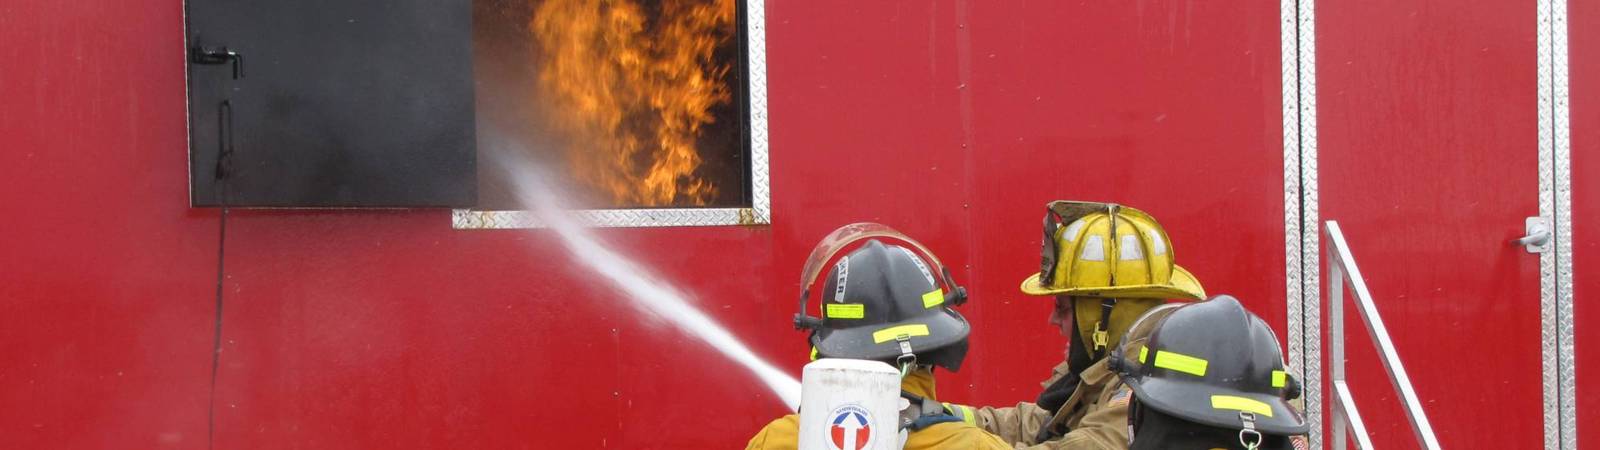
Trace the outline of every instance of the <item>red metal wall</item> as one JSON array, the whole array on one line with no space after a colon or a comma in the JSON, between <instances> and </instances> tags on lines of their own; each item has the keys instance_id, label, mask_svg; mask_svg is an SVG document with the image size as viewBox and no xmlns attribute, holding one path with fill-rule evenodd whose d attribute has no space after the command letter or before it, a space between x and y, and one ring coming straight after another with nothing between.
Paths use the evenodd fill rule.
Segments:
<instances>
[{"instance_id":1,"label":"red metal wall","mask_svg":"<svg viewBox=\"0 0 1600 450\"><path fill-rule=\"evenodd\" d=\"M1569 1L1569 54L1571 130L1573 258L1575 352L1577 356L1577 404L1580 446L1600 447L1600 392L1600 372L1594 364L1600 363L1600 307L1592 299L1600 295L1600 2Z\"/></svg>"},{"instance_id":2,"label":"red metal wall","mask_svg":"<svg viewBox=\"0 0 1600 450\"><path fill-rule=\"evenodd\" d=\"M1444 448L1538 448L1544 443L1542 432L1539 257L1506 243L1522 235L1524 218L1539 215L1536 13L1533 2L1495 0L1453 4L1418 0L1361 0L1319 3L1317 13L1318 133L1321 219L1339 221L1423 405ZM1372 344L1349 302L1345 330L1350 386L1379 448L1415 448L1414 436Z\"/></svg>"},{"instance_id":3,"label":"red metal wall","mask_svg":"<svg viewBox=\"0 0 1600 450\"><path fill-rule=\"evenodd\" d=\"M843 222L873 220L891 224L931 245L973 290L965 311L977 327L966 371L940 376L946 400L1008 404L1032 396L1063 343L1044 322L1048 303L1016 294L1016 285L1036 264L1041 205L1054 198L1113 199L1148 210L1167 224L1180 260L1214 292L1234 292L1281 330L1284 320L1278 9L1275 5L1220 2L771 2L767 3L773 226L602 231L605 238L696 294L709 312L792 372L804 362L803 336L788 326L801 260L818 237ZM228 225L226 301L215 419L216 448L586 448L735 447L784 408L741 370L677 332L636 319L610 290L567 262L553 236L540 231L452 231L445 211L236 211ZM0 292L0 448L203 448L206 442L218 214L187 208L181 7L175 0L25 1L0 5Z\"/></svg>"}]
</instances>

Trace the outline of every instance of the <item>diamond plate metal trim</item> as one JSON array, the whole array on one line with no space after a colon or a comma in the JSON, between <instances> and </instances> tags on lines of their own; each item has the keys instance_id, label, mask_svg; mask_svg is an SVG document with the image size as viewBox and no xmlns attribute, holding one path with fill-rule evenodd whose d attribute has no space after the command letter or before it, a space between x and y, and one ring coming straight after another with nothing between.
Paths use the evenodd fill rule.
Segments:
<instances>
[{"instance_id":1,"label":"diamond plate metal trim","mask_svg":"<svg viewBox=\"0 0 1600 450\"><path fill-rule=\"evenodd\" d=\"M1575 347L1573 324L1572 244L1570 138L1570 110L1567 33L1569 29L1567 0L1550 0L1550 65L1553 109L1552 114L1554 197L1556 233L1555 259L1556 285L1556 349L1559 449L1577 449L1577 426L1575 360Z\"/></svg>"},{"instance_id":2,"label":"diamond plate metal trim","mask_svg":"<svg viewBox=\"0 0 1600 450\"><path fill-rule=\"evenodd\" d=\"M751 181L752 204L749 208L606 209L572 211L579 223L590 227L642 227L754 225L771 223L768 124L768 111L764 8L764 0L751 0L746 2L746 33L751 159ZM481 211L466 209L457 209L452 212L452 227L456 229L497 229L544 228L543 223L534 213L527 211Z\"/></svg>"},{"instance_id":3,"label":"diamond plate metal trim","mask_svg":"<svg viewBox=\"0 0 1600 450\"><path fill-rule=\"evenodd\" d=\"M1555 129L1556 89L1554 84L1555 60L1554 38L1555 0L1538 0L1537 62L1538 96L1538 147L1539 213L1541 218L1554 222L1555 210ZM1545 252L1540 255L1540 275L1541 359L1544 449L1551 450L1563 448L1560 418L1560 350L1558 346L1558 325L1556 267L1557 252ZM1562 234L1557 230L1558 239Z\"/></svg>"},{"instance_id":4,"label":"diamond plate metal trim","mask_svg":"<svg viewBox=\"0 0 1600 450\"><path fill-rule=\"evenodd\" d=\"M1318 194L1317 105L1315 43L1315 0L1297 0L1298 105L1300 150L1301 228L1302 310L1304 314L1304 355L1305 385L1313 388L1304 390L1308 422L1311 427L1309 438L1311 448L1322 448L1323 396L1321 302L1319 287L1320 224Z\"/></svg>"},{"instance_id":5,"label":"diamond plate metal trim","mask_svg":"<svg viewBox=\"0 0 1600 450\"><path fill-rule=\"evenodd\" d=\"M1304 314L1302 294L1301 245L1301 216L1299 114L1298 18L1296 0L1280 0L1281 79L1283 158L1283 186L1285 265L1286 293L1287 337L1289 356L1289 371L1302 380L1307 380L1304 370Z\"/></svg>"},{"instance_id":6,"label":"diamond plate metal trim","mask_svg":"<svg viewBox=\"0 0 1600 450\"><path fill-rule=\"evenodd\" d=\"M746 4L746 38L748 66L751 144L752 204L754 223L765 224L771 223L769 163L768 109L764 9L765 0L748 0Z\"/></svg>"}]
</instances>

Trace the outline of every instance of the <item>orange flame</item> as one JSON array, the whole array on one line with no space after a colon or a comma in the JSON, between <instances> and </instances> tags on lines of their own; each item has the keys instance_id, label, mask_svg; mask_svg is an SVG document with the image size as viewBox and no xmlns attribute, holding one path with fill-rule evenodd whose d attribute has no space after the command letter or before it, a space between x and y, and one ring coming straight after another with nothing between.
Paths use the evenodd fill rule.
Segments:
<instances>
[{"instance_id":1,"label":"orange flame","mask_svg":"<svg viewBox=\"0 0 1600 450\"><path fill-rule=\"evenodd\" d=\"M731 102L730 88L721 81L730 68L713 60L714 50L732 38L735 21L735 0L664 0L655 12L632 0L545 0L536 10L530 26L542 52L540 88L556 129L568 139L568 157L573 177L611 196L615 203L646 206L685 204L703 205L716 194L716 185L694 174L703 161L694 146L703 126L714 122L711 108ZM651 11L659 14L653 21L647 17Z\"/></svg>"}]
</instances>

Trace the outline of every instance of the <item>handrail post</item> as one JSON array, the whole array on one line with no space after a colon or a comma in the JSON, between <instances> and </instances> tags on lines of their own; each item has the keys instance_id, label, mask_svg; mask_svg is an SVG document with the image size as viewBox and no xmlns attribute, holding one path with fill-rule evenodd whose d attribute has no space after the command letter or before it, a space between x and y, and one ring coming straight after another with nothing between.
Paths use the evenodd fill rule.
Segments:
<instances>
[{"instance_id":1,"label":"handrail post","mask_svg":"<svg viewBox=\"0 0 1600 450\"><path fill-rule=\"evenodd\" d=\"M1336 248L1340 241L1331 238L1334 233L1338 233L1336 222L1328 221L1330 239L1324 239L1328 264L1327 291L1328 348L1330 349L1330 387L1342 385L1346 380L1343 324L1344 280L1343 262L1339 260L1339 253ZM1353 405L1340 405L1332 411L1332 449L1347 450L1348 435L1346 411ZM1346 399L1333 391L1334 396L1325 394L1323 398L1332 398L1336 402L1342 402Z\"/></svg>"}]
</instances>

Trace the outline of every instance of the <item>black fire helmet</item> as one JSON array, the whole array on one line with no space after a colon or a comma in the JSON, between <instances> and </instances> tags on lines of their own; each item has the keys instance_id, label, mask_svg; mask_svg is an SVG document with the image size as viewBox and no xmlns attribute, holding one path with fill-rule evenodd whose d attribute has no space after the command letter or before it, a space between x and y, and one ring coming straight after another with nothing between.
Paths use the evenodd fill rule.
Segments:
<instances>
[{"instance_id":1,"label":"black fire helmet","mask_svg":"<svg viewBox=\"0 0 1600 450\"><path fill-rule=\"evenodd\" d=\"M817 358L846 358L882 361L898 366L908 363L943 367L952 371L958 370L966 352L970 325L952 306L965 303L965 289L954 283L945 267L919 243L883 225L870 223L857 223L842 227L831 234L814 250L804 273L799 313L795 317L796 327L812 330L809 340ZM840 251L860 241L866 242L830 266L818 298L820 318L807 314L807 304L820 267Z\"/></svg>"},{"instance_id":2,"label":"black fire helmet","mask_svg":"<svg viewBox=\"0 0 1600 450\"><path fill-rule=\"evenodd\" d=\"M1139 405L1183 421L1248 434L1247 429L1269 437L1306 434L1309 428L1301 412L1287 401L1300 395L1298 383L1286 372L1278 340L1269 327L1262 319L1246 310L1232 296L1220 295L1203 302L1153 310L1131 328L1120 349L1111 356L1111 366L1132 389ZM1145 436L1136 431L1135 440Z\"/></svg>"}]
</instances>

